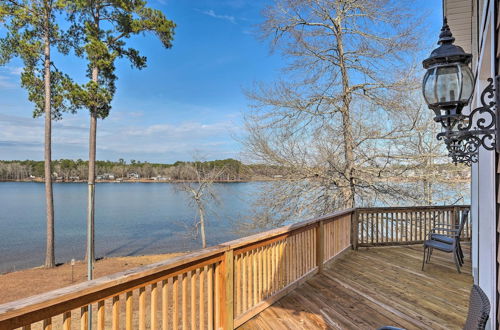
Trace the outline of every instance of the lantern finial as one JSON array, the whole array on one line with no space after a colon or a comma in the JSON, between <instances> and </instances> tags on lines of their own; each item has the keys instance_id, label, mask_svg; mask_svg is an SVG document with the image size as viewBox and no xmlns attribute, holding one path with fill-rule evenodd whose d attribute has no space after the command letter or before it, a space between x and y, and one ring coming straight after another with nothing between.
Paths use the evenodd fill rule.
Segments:
<instances>
[{"instance_id":1,"label":"lantern finial","mask_svg":"<svg viewBox=\"0 0 500 330\"><path fill-rule=\"evenodd\" d=\"M441 29L441 34L440 32L438 44L440 45L445 44L452 44L455 40L455 38L454 38L447 22L447 18L445 16L443 20L443 25Z\"/></svg>"}]
</instances>

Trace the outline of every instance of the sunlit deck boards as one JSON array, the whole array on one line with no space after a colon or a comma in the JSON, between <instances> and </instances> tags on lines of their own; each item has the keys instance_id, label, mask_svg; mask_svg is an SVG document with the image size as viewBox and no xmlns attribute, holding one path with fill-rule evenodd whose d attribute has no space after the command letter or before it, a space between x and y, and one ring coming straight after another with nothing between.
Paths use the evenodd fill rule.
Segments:
<instances>
[{"instance_id":1,"label":"sunlit deck boards","mask_svg":"<svg viewBox=\"0 0 500 330\"><path fill-rule=\"evenodd\" d=\"M457 273L450 254L435 252L430 264L426 265L425 271L421 272L422 252L422 245L395 247L379 247L350 252L346 254L326 267L323 274L315 276L283 298L244 324L240 329L375 329L383 325L399 326L408 329L453 329L462 328L467 314L469 292L472 282L469 252L468 246L464 246L466 259L466 264L462 269L462 274Z\"/></svg>"}]
</instances>

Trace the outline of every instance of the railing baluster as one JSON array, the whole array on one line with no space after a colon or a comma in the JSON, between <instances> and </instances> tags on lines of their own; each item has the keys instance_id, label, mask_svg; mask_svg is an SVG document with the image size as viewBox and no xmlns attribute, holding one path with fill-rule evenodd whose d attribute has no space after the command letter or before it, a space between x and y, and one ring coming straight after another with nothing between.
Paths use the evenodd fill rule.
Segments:
<instances>
[{"instance_id":1,"label":"railing baluster","mask_svg":"<svg viewBox=\"0 0 500 330\"><path fill-rule=\"evenodd\" d=\"M126 294L126 330L132 330L133 328L133 291L128 291Z\"/></svg>"},{"instance_id":2,"label":"railing baluster","mask_svg":"<svg viewBox=\"0 0 500 330\"><path fill-rule=\"evenodd\" d=\"M257 285L258 279L258 275L257 258L256 251L253 251L252 254L253 275L253 296L252 307L256 305L257 304L258 284Z\"/></svg>"},{"instance_id":3,"label":"railing baluster","mask_svg":"<svg viewBox=\"0 0 500 330\"><path fill-rule=\"evenodd\" d=\"M190 313L191 315L191 329L194 330L196 327L196 283L197 277L196 270L192 270L194 271L191 271L191 284L190 288L191 298L190 297L191 303Z\"/></svg>"},{"instance_id":4,"label":"railing baluster","mask_svg":"<svg viewBox=\"0 0 500 330\"><path fill-rule=\"evenodd\" d=\"M258 263L258 301L260 302L263 298L263 284L264 280L263 253L264 249L261 247L257 249Z\"/></svg>"},{"instance_id":5,"label":"railing baluster","mask_svg":"<svg viewBox=\"0 0 500 330\"><path fill-rule=\"evenodd\" d=\"M140 289L139 287L139 312L138 310L139 316L139 330L145 330L146 326L146 292L145 287L141 287Z\"/></svg>"},{"instance_id":6,"label":"railing baluster","mask_svg":"<svg viewBox=\"0 0 500 330\"><path fill-rule=\"evenodd\" d=\"M221 309L220 302L221 300L220 295L221 291L220 282L221 273L220 271L221 265L219 264L221 263L217 264L214 271L215 293L215 327L217 330L220 326L220 307Z\"/></svg>"},{"instance_id":7,"label":"railing baluster","mask_svg":"<svg viewBox=\"0 0 500 330\"><path fill-rule=\"evenodd\" d=\"M199 325L200 330L201 330L205 328L205 301L204 297L205 297L204 293L205 289L204 289L206 278L206 272L207 266L204 266L204 267L200 269L199 280L199 314L200 322L199 320L200 326Z\"/></svg>"},{"instance_id":8,"label":"railing baluster","mask_svg":"<svg viewBox=\"0 0 500 330\"><path fill-rule=\"evenodd\" d=\"M83 330L88 330L88 306L82 306L80 310L80 329Z\"/></svg>"},{"instance_id":9,"label":"railing baluster","mask_svg":"<svg viewBox=\"0 0 500 330\"><path fill-rule=\"evenodd\" d=\"M173 299L173 313L172 317L173 321L173 329L178 329L179 319L179 276L174 276L173 279L173 285L172 289Z\"/></svg>"},{"instance_id":10,"label":"railing baluster","mask_svg":"<svg viewBox=\"0 0 500 330\"><path fill-rule=\"evenodd\" d=\"M247 275L248 271L247 260L247 253L243 253L242 256L242 289L241 287L242 293L242 312L246 311L248 307L247 293L249 285L247 282Z\"/></svg>"},{"instance_id":11,"label":"railing baluster","mask_svg":"<svg viewBox=\"0 0 500 330\"><path fill-rule=\"evenodd\" d=\"M43 324L42 325L44 330L52 330L52 319L50 318L43 320Z\"/></svg>"},{"instance_id":12,"label":"railing baluster","mask_svg":"<svg viewBox=\"0 0 500 330\"><path fill-rule=\"evenodd\" d=\"M214 300L214 292L213 288L214 284L214 280L213 276L214 270L215 265L210 265L209 267L208 265L207 276L207 313L208 329L210 330L214 328L214 308L213 304Z\"/></svg>"},{"instance_id":13,"label":"railing baluster","mask_svg":"<svg viewBox=\"0 0 500 330\"><path fill-rule=\"evenodd\" d=\"M97 321L97 329L100 330L104 330L105 326L105 304L104 300L102 300L98 302Z\"/></svg>"},{"instance_id":14,"label":"railing baluster","mask_svg":"<svg viewBox=\"0 0 500 330\"><path fill-rule=\"evenodd\" d=\"M167 330L169 329L168 324L169 319L168 316L169 311L168 286L169 285L168 280L163 280L162 283L162 330Z\"/></svg>"},{"instance_id":15,"label":"railing baluster","mask_svg":"<svg viewBox=\"0 0 500 330\"><path fill-rule=\"evenodd\" d=\"M295 281L297 274L297 242L296 244L297 239L297 235L293 235L291 236L290 237L290 248L291 246L290 252L290 256L291 274L291 278L289 282L290 283L294 281Z\"/></svg>"},{"instance_id":16,"label":"railing baluster","mask_svg":"<svg viewBox=\"0 0 500 330\"><path fill-rule=\"evenodd\" d=\"M262 300L266 299L267 295L267 291L268 273L267 264L268 260L267 255L268 251L268 247L264 246L262 249L262 265L263 263L262 272L262 291L261 300Z\"/></svg>"},{"instance_id":17,"label":"railing baluster","mask_svg":"<svg viewBox=\"0 0 500 330\"><path fill-rule=\"evenodd\" d=\"M297 234L297 259L296 257L297 265L297 274L296 278L300 278L302 274L303 268L303 257L302 253L303 239L303 232Z\"/></svg>"},{"instance_id":18,"label":"railing baluster","mask_svg":"<svg viewBox=\"0 0 500 330\"><path fill-rule=\"evenodd\" d=\"M117 296L114 296L112 302L112 329L115 330L119 330L120 328L119 322L120 308L120 298L117 294Z\"/></svg>"},{"instance_id":19,"label":"railing baluster","mask_svg":"<svg viewBox=\"0 0 500 330\"><path fill-rule=\"evenodd\" d=\"M324 253L324 222L320 221L317 228L316 235L316 264L318 268L318 272L321 273L323 269Z\"/></svg>"},{"instance_id":20,"label":"railing baluster","mask_svg":"<svg viewBox=\"0 0 500 330\"><path fill-rule=\"evenodd\" d=\"M150 307L150 319L151 329L158 329L157 313L158 305L157 283L153 283L151 286Z\"/></svg>"},{"instance_id":21,"label":"railing baluster","mask_svg":"<svg viewBox=\"0 0 500 330\"><path fill-rule=\"evenodd\" d=\"M181 298L182 306L181 314L182 318L182 329L185 330L187 329L188 325L187 321L188 317L187 304L187 273L183 273L181 276L182 296Z\"/></svg>"},{"instance_id":22,"label":"railing baluster","mask_svg":"<svg viewBox=\"0 0 500 330\"><path fill-rule=\"evenodd\" d=\"M64 313L63 314L63 330L71 330L71 311L69 311Z\"/></svg>"}]
</instances>

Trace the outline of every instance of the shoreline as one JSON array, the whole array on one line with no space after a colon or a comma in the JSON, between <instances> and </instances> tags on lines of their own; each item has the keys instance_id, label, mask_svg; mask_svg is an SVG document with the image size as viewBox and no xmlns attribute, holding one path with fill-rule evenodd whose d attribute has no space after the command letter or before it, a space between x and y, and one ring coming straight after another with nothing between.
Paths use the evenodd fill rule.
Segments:
<instances>
[{"instance_id":1,"label":"shoreline","mask_svg":"<svg viewBox=\"0 0 500 330\"><path fill-rule=\"evenodd\" d=\"M118 180L96 180L95 183L196 183L198 180L165 180L143 179L120 179ZM214 183L240 183L263 182L290 181L297 181L292 179L276 178L261 178L257 179L226 180L215 180ZM447 183L466 183L470 182L470 178L462 179L455 178L453 179L446 179L438 180L434 183L446 184ZM29 182L42 183L46 182L41 178L34 179L14 180L0 180L0 183L8 182L31 183ZM391 180L386 180L395 183L413 183L423 181L416 178L405 178L407 179ZM87 180L53 180L53 183L87 183Z\"/></svg>"},{"instance_id":2,"label":"shoreline","mask_svg":"<svg viewBox=\"0 0 500 330\"><path fill-rule=\"evenodd\" d=\"M118 180L95 180L96 183L189 183L194 183L198 180L165 180L143 179L120 179ZM239 183L262 182L279 181L283 179L275 179L271 178L267 179L263 178L262 179L234 180L216 180L212 182L217 183ZM11 182L30 183L28 182L44 183L45 181L41 178L34 179L14 180L0 180L0 182ZM87 183L87 180L53 180L53 183Z\"/></svg>"},{"instance_id":3,"label":"shoreline","mask_svg":"<svg viewBox=\"0 0 500 330\"><path fill-rule=\"evenodd\" d=\"M48 269L41 266L14 271L0 274L0 304L2 304L35 295L83 282L87 280L87 263L83 260L77 260L74 266L69 263L60 264L53 268ZM138 256L116 257L104 258L100 259L95 262L95 278L97 278L130 269L154 263L182 255L189 252L176 252L178 253L157 254ZM32 280L37 278L36 282Z\"/></svg>"}]
</instances>

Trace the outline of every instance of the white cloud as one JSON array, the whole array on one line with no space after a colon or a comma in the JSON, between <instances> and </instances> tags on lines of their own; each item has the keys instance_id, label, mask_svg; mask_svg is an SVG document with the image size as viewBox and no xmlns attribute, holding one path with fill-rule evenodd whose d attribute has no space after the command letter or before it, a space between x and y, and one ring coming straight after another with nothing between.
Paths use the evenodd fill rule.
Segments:
<instances>
[{"instance_id":1,"label":"white cloud","mask_svg":"<svg viewBox=\"0 0 500 330\"><path fill-rule=\"evenodd\" d=\"M18 87L16 83L9 77L2 75L0 75L0 89L7 89L14 88Z\"/></svg>"},{"instance_id":2,"label":"white cloud","mask_svg":"<svg viewBox=\"0 0 500 330\"><path fill-rule=\"evenodd\" d=\"M216 14L214 10L210 9L209 10L203 11L201 12L204 14L210 16L214 18L226 20L234 24L236 24L236 18L233 16L228 15L224 15Z\"/></svg>"},{"instance_id":3,"label":"white cloud","mask_svg":"<svg viewBox=\"0 0 500 330\"><path fill-rule=\"evenodd\" d=\"M20 88L18 81L19 81L19 77L22 71L22 67L18 67L8 66L9 67L5 67L1 68L0 75L0 89Z\"/></svg>"},{"instance_id":4,"label":"white cloud","mask_svg":"<svg viewBox=\"0 0 500 330\"><path fill-rule=\"evenodd\" d=\"M235 157L238 152L236 143L231 137L234 130L234 124L227 122L205 123L197 121L187 121L174 125L161 122L145 126L139 124L125 126L104 120L98 122L98 135L97 139L98 159L116 159L120 158L150 161L172 162L178 160L189 160L193 155L194 150L199 150L209 158L218 158ZM43 150L43 119L34 119L26 117L10 116L0 114L0 159L39 159ZM79 158L86 159L88 152L88 126L87 116L82 115L67 117L53 125L53 158Z\"/></svg>"},{"instance_id":5,"label":"white cloud","mask_svg":"<svg viewBox=\"0 0 500 330\"><path fill-rule=\"evenodd\" d=\"M8 67L9 73L13 75L19 76L23 72L23 68L21 67Z\"/></svg>"}]
</instances>

